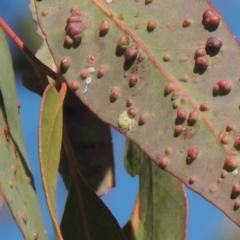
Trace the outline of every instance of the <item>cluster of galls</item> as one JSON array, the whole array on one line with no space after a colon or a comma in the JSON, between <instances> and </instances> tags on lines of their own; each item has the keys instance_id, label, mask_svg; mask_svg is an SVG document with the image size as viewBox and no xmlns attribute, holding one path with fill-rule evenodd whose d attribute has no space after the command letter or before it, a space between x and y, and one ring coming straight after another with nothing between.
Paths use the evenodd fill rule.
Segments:
<instances>
[{"instance_id":1,"label":"cluster of galls","mask_svg":"<svg viewBox=\"0 0 240 240\"><path fill-rule=\"evenodd\" d=\"M222 41L215 37L209 37L206 42L205 47L206 48L198 48L195 52L195 57L194 55L195 61L195 71L196 71L201 73L205 71L209 65L209 60L208 55L213 56L217 54L221 48L222 46ZM220 17L214 12L210 10L206 10L203 14L202 22L206 29L210 30L211 31L215 30L218 26L220 22Z\"/></svg>"},{"instance_id":2,"label":"cluster of galls","mask_svg":"<svg viewBox=\"0 0 240 240\"><path fill-rule=\"evenodd\" d=\"M215 14L217 13L211 10L206 10L203 14L202 22L203 24L207 30L211 31L215 30L218 26L220 22L220 18L218 14Z\"/></svg>"},{"instance_id":3,"label":"cluster of galls","mask_svg":"<svg viewBox=\"0 0 240 240\"><path fill-rule=\"evenodd\" d=\"M83 17L79 10L77 8L73 7L71 10L71 15L67 20L67 24L65 30L66 30L65 43L65 44L70 45L78 43L80 43L81 39L82 39L83 33L85 29L85 26L83 21Z\"/></svg>"}]
</instances>

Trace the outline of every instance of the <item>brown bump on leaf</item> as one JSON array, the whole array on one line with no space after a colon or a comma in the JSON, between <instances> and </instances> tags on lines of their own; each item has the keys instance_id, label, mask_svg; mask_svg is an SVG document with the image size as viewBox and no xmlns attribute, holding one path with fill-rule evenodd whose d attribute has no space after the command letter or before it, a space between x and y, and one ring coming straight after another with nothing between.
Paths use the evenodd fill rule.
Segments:
<instances>
[{"instance_id":1,"label":"brown bump on leaf","mask_svg":"<svg viewBox=\"0 0 240 240\"><path fill-rule=\"evenodd\" d=\"M199 109L201 110L199 111L206 111L210 109L210 104L208 103L203 103L201 104Z\"/></svg>"},{"instance_id":2,"label":"brown bump on leaf","mask_svg":"<svg viewBox=\"0 0 240 240\"><path fill-rule=\"evenodd\" d=\"M100 78L105 74L106 70L106 66L102 64L103 65L100 65L97 73L97 77Z\"/></svg>"},{"instance_id":3,"label":"brown bump on leaf","mask_svg":"<svg viewBox=\"0 0 240 240\"><path fill-rule=\"evenodd\" d=\"M68 58L64 58L66 59L62 59L60 65L60 69L61 73L65 73L68 69L70 65L70 59Z\"/></svg>"},{"instance_id":4,"label":"brown bump on leaf","mask_svg":"<svg viewBox=\"0 0 240 240\"><path fill-rule=\"evenodd\" d=\"M220 89L218 85L219 84L216 84L213 86L213 90L212 91L214 96L218 95Z\"/></svg>"},{"instance_id":5,"label":"brown bump on leaf","mask_svg":"<svg viewBox=\"0 0 240 240\"><path fill-rule=\"evenodd\" d=\"M164 157L160 159L158 163L158 166L163 169L165 169L169 163L169 159L166 157Z\"/></svg>"},{"instance_id":6,"label":"brown bump on leaf","mask_svg":"<svg viewBox=\"0 0 240 240\"><path fill-rule=\"evenodd\" d=\"M138 120L139 125L141 125L145 124L149 116L150 115L146 112L142 113L139 117L139 122Z\"/></svg>"},{"instance_id":7,"label":"brown bump on leaf","mask_svg":"<svg viewBox=\"0 0 240 240\"><path fill-rule=\"evenodd\" d=\"M164 96L166 96L175 90L175 87L173 83L168 83L165 88L164 91Z\"/></svg>"},{"instance_id":8,"label":"brown bump on leaf","mask_svg":"<svg viewBox=\"0 0 240 240\"><path fill-rule=\"evenodd\" d=\"M69 83L69 88L74 92L78 90L80 86L79 82L76 80L72 81L74 82Z\"/></svg>"},{"instance_id":9,"label":"brown bump on leaf","mask_svg":"<svg viewBox=\"0 0 240 240\"><path fill-rule=\"evenodd\" d=\"M49 14L49 10L45 10L44 11L43 10L41 14L43 15L41 16L47 16Z\"/></svg>"},{"instance_id":10,"label":"brown bump on leaf","mask_svg":"<svg viewBox=\"0 0 240 240\"><path fill-rule=\"evenodd\" d=\"M213 94L214 96L219 95L221 96L226 95L231 91L232 87L231 83L227 80L223 79L225 80L219 80L213 87Z\"/></svg>"},{"instance_id":11,"label":"brown bump on leaf","mask_svg":"<svg viewBox=\"0 0 240 240\"><path fill-rule=\"evenodd\" d=\"M184 19L184 21L182 23L182 27L185 27L183 28L190 26L191 24L191 19Z\"/></svg>"},{"instance_id":12,"label":"brown bump on leaf","mask_svg":"<svg viewBox=\"0 0 240 240\"><path fill-rule=\"evenodd\" d=\"M181 104L184 104L188 102L188 97L187 96L183 96L181 99Z\"/></svg>"},{"instance_id":13,"label":"brown bump on leaf","mask_svg":"<svg viewBox=\"0 0 240 240\"><path fill-rule=\"evenodd\" d=\"M230 139L230 136L228 134L224 134L221 138L221 142L222 144L226 144L229 143Z\"/></svg>"},{"instance_id":14,"label":"brown bump on leaf","mask_svg":"<svg viewBox=\"0 0 240 240\"><path fill-rule=\"evenodd\" d=\"M218 178L217 182L220 183L222 182L222 179L220 178Z\"/></svg>"},{"instance_id":15,"label":"brown bump on leaf","mask_svg":"<svg viewBox=\"0 0 240 240\"><path fill-rule=\"evenodd\" d=\"M145 58L145 54L143 53L139 53L138 57L137 58L138 62L142 62Z\"/></svg>"},{"instance_id":16,"label":"brown bump on leaf","mask_svg":"<svg viewBox=\"0 0 240 240\"><path fill-rule=\"evenodd\" d=\"M187 82L189 78L188 75L183 75L185 76L182 76L178 79L182 82Z\"/></svg>"},{"instance_id":17,"label":"brown bump on leaf","mask_svg":"<svg viewBox=\"0 0 240 240\"><path fill-rule=\"evenodd\" d=\"M195 68L198 69L207 69L209 65L209 61L207 56L203 56L201 57L197 57L195 60Z\"/></svg>"},{"instance_id":18,"label":"brown bump on leaf","mask_svg":"<svg viewBox=\"0 0 240 240\"><path fill-rule=\"evenodd\" d=\"M113 102L114 102L118 99L120 91L118 87L113 87L110 92L110 101Z\"/></svg>"},{"instance_id":19,"label":"brown bump on leaf","mask_svg":"<svg viewBox=\"0 0 240 240\"><path fill-rule=\"evenodd\" d=\"M80 12L77 8L72 8L71 11L71 15L67 20L67 25L65 29L66 29L66 35L71 36L69 37L73 39L72 40L76 42L80 42L82 38L84 30L85 30L85 26L83 22L83 18Z\"/></svg>"},{"instance_id":20,"label":"brown bump on leaf","mask_svg":"<svg viewBox=\"0 0 240 240\"><path fill-rule=\"evenodd\" d=\"M236 199L234 202L234 206L233 207L235 211L239 209L240 205L240 199Z\"/></svg>"},{"instance_id":21,"label":"brown bump on leaf","mask_svg":"<svg viewBox=\"0 0 240 240\"><path fill-rule=\"evenodd\" d=\"M167 53L165 55L164 53L163 59L165 62L169 61L171 59L171 55Z\"/></svg>"},{"instance_id":22,"label":"brown bump on leaf","mask_svg":"<svg viewBox=\"0 0 240 240\"><path fill-rule=\"evenodd\" d=\"M222 170L221 174L221 178L225 178L227 175L228 174L226 170Z\"/></svg>"},{"instance_id":23,"label":"brown bump on leaf","mask_svg":"<svg viewBox=\"0 0 240 240\"><path fill-rule=\"evenodd\" d=\"M179 107L180 105L179 101L174 101L172 104L173 109L175 109Z\"/></svg>"},{"instance_id":24,"label":"brown bump on leaf","mask_svg":"<svg viewBox=\"0 0 240 240\"><path fill-rule=\"evenodd\" d=\"M34 240L38 240L39 236L37 233L33 233L33 238Z\"/></svg>"},{"instance_id":25,"label":"brown bump on leaf","mask_svg":"<svg viewBox=\"0 0 240 240\"><path fill-rule=\"evenodd\" d=\"M149 22L148 20L147 26L147 30L150 32L154 30L157 26L157 23L155 21L151 20Z\"/></svg>"},{"instance_id":26,"label":"brown bump on leaf","mask_svg":"<svg viewBox=\"0 0 240 240\"><path fill-rule=\"evenodd\" d=\"M27 213L25 211L21 211L20 213L20 217L25 224L27 221Z\"/></svg>"},{"instance_id":27,"label":"brown bump on leaf","mask_svg":"<svg viewBox=\"0 0 240 240\"><path fill-rule=\"evenodd\" d=\"M227 80L221 80L217 82L218 85L220 89L221 92L221 90L227 93L231 91L232 87L230 82Z\"/></svg>"},{"instance_id":28,"label":"brown bump on leaf","mask_svg":"<svg viewBox=\"0 0 240 240\"><path fill-rule=\"evenodd\" d=\"M205 49L203 48L198 48L195 52L194 58L196 59L196 58L205 56L207 54Z\"/></svg>"},{"instance_id":29,"label":"brown bump on leaf","mask_svg":"<svg viewBox=\"0 0 240 240\"><path fill-rule=\"evenodd\" d=\"M73 40L69 35L66 35L64 38L64 44L68 45L68 46L72 45L74 41Z\"/></svg>"},{"instance_id":30,"label":"brown bump on leaf","mask_svg":"<svg viewBox=\"0 0 240 240\"><path fill-rule=\"evenodd\" d=\"M220 18L218 14L215 12L211 10L207 10L203 13L203 17L202 22L205 27L209 29L216 29L218 26L220 22Z\"/></svg>"},{"instance_id":31,"label":"brown bump on leaf","mask_svg":"<svg viewBox=\"0 0 240 240\"><path fill-rule=\"evenodd\" d=\"M172 148L171 147L167 147L165 150L165 154L168 155L172 152Z\"/></svg>"},{"instance_id":32,"label":"brown bump on leaf","mask_svg":"<svg viewBox=\"0 0 240 240\"><path fill-rule=\"evenodd\" d=\"M122 49L126 49L130 43L130 38L127 36L121 36L118 41L117 44L118 47Z\"/></svg>"},{"instance_id":33,"label":"brown bump on leaf","mask_svg":"<svg viewBox=\"0 0 240 240\"><path fill-rule=\"evenodd\" d=\"M174 91L171 96L171 99L172 101L178 99L180 97L180 93L178 91Z\"/></svg>"},{"instance_id":34,"label":"brown bump on leaf","mask_svg":"<svg viewBox=\"0 0 240 240\"><path fill-rule=\"evenodd\" d=\"M124 20L126 16L122 13L118 15L118 19L122 21L123 20Z\"/></svg>"},{"instance_id":35,"label":"brown bump on leaf","mask_svg":"<svg viewBox=\"0 0 240 240\"><path fill-rule=\"evenodd\" d=\"M110 29L110 22L107 20L103 20L100 26L99 35L102 37L106 35Z\"/></svg>"},{"instance_id":36,"label":"brown bump on leaf","mask_svg":"<svg viewBox=\"0 0 240 240\"><path fill-rule=\"evenodd\" d=\"M216 16L213 16L206 21L209 26L213 27L217 27L219 25L220 21L220 17L218 15L214 15Z\"/></svg>"},{"instance_id":37,"label":"brown bump on leaf","mask_svg":"<svg viewBox=\"0 0 240 240\"><path fill-rule=\"evenodd\" d=\"M228 131L228 132L233 130L233 125L232 124L228 124L226 127L226 131Z\"/></svg>"},{"instance_id":38,"label":"brown bump on leaf","mask_svg":"<svg viewBox=\"0 0 240 240\"><path fill-rule=\"evenodd\" d=\"M195 183L196 179L196 176L191 176L189 179L189 184L191 184Z\"/></svg>"},{"instance_id":39,"label":"brown bump on leaf","mask_svg":"<svg viewBox=\"0 0 240 240\"><path fill-rule=\"evenodd\" d=\"M193 148L189 148L187 154L187 158L186 160L188 164L193 162L198 156L199 155L199 151L198 148L194 147Z\"/></svg>"},{"instance_id":40,"label":"brown bump on leaf","mask_svg":"<svg viewBox=\"0 0 240 240\"><path fill-rule=\"evenodd\" d=\"M209 187L209 191L212 193L215 193L217 191L217 187L214 185L213 185Z\"/></svg>"},{"instance_id":41,"label":"brown bump on leaf","mask_svg":"<svg viewBox=\"0 0 240 240\"><path fill-rule=\"evenodd\" d=\"M224 161L224 169L229 172L231 172L235 170L239 165L239 161L236 156L230 155L231 156L227 156Z\"/></svg>"},{"instance_id":42,"label":"brown bump on leaf","mask_svg":"<svg viewBox=\"0 0 240 240\"><path fill-rule=\"evenodd\" d=\"M130 76L129 81L129 87L132 87L136 85L138 81L138 76L134 74Z\"/></svg>"},{"instance_id":43,"label":"brown bump on leaf","mask_svg":"<svg viewBox=\"0 0 240 240\"><path fill-rule=\"evenodd\" d=\"M238 183L236 183L232 185L232 192L235 194L239 194L240 192L240 184Z\"/></svg>"},{"instance_id":44,"label":"brown bump on leaf","mask_svg":"<svg viewBox=\"0 0 240 240\"><path fill-rule=\"evenodd\" d=\"M207 53L207 54L212 55L214 55L218 53L222 46L222 41L215 37L209 37L206 42L205 48Z\"/></svg>"},{"instance_id":45,"label":"brown bump on leaf","mask_svg":"<svg viewBox=\"0 0 240 240\"><path fill-rule=\"evenodd\" d=\"M18 170L18 166L17 165L13 165L11 168L14 174L16 175L16 174Z\"/></svg>"},{"instance_id":46,"label":"brown bump on leaf","mask_svg":"<svg viewBox=\"0 0 240 240\"><path fill-rule=\"evenodd\" d=\"M188 56L184 56L180 58L179 61L181 63L183 63L189 60L189 57Z\"/></svg>"},{"instance_id":47,"label":"brown bump on leaf","mask_svg":"<svg viewBox=\"0 0 240 240\"><path fill-rule=\"evenodd\" d=\"M234 144L234 147L238 150L240 150L240 137L236 137Z\"/></svg>"},{"instance_id":48,"label":"brown bump on leaf","mask_svg":"<svg viewBox=\"0 0 240 240\"><path fill-rule=\"evenodd\" d=\"M85 69L81 71L80 76L82 80L84 80L88 77L89 77L90 74L88 69Z\"/></svg>"},{"instance_id":49,"label":"brown bump on leaf","mask_svg":"<svg viewBox=\"0 0 240 240\"><path fill-rule=\"evenodd\" d=\"M183 108L179 108L177 111L176 122L178 123L182 123L186 120L187 116L187 111Z\"/></svg>"},{"instance_id":50,"label":"brown bump on leaf","mask_svg":"<svg viewBox=\"0 0 240 240\"><path fill-rule=\"evenodd\" d=\"M127 111L129 116L134 117L135 117L135 116L137 112L136 108L129 108L131 109L127 109L129 110Z\"/></svg>"},{"instance_id":51,"label":"brown bump on leaf","mask_svg":"<svg viewBox=\"0 0 240 240\"><path fill-rule=\"evenodd\" d=\"M21 107L21 103L19 101L17 104L17 108L20 109Z\"/></svg>"},{"instance_id":52,"label":"brown bump on leaf","mask_svg":"<svg viewBox=\"0 0 240 240\"><path fill-rule=\"evenodd\" d=\"M204 23L206 20L207 19L215 15L215 13L211 10L205 10L203 14L203 18L202 16Z\"/></svg>"},{"instance_id":53,"label":"brown bump on leaf","mask_svg":"<svg viewBox=\"0 0 240 240\"><path fill-rule=\"evenodd\" d=\"M129 98L127 99L126 100L126 106L129 107L133 104L134 100L130 98Z\"/></svg>"},{"instance_id":54,"label":"brown bump on leaf","mask_svg":"<svg viewBox=\"0 0 240 240\"><path fill-rule=\"evenodd\" d=\"M233 207L235 211L239 209L240 205L240 199L236 199L234 202L234 206Z\"/></svg>"},{"instance_id":55,"label":"brown bump on leaf","mask_svg":"<svg viewBox=\"0 0 240 240\"><path fill-rule=\"evenodd\" d=\"M136 58L139 52L139 47L134 45L130 45L132 46L129 46L126 50L124 54L126 62L127 61L134 61Z\"/></svg>"},{"instance_id":56,"label":"brown bump on leaf","mask_svg":"<svg viewBox=\"0 0 240 240\"><path fill-rule=\"evenodd\" d=\"M174 131L174 136L177 137L182 133L183 129L183 125L176 125Z\"/></svg>"},{"instance_id":57,"label":"brown bump on leaf","mask_svg":"<svg viewBox=\"0 0 240 240\"><path fill-rule=\"evenodd\" d=\"M9 185L12 190L14 187L14 182L13 181L9 181Z\"/></svg>"},{"instance_id":58,"label":"brown bump on leaf","mask_svg":"<svg viewBox=\"0 0 240 240\"><path fill-rule=\"evenodd\" d=\"M152 0L145 0L145 3L146 5L152 3L154 1Z\"/></svg>"},{"instance_id":59,"label":"brown bump on leaf","mask_svg":"<svg viewBox=\"0 0 240 240\"><path fill-rule=\"evenodd\" d=\"M190 114L189 112L188 119L188 124L190 125L194 125L198 119L199 115L199 112L196 110L192 111Z\"/></svg>"}]
</instances>

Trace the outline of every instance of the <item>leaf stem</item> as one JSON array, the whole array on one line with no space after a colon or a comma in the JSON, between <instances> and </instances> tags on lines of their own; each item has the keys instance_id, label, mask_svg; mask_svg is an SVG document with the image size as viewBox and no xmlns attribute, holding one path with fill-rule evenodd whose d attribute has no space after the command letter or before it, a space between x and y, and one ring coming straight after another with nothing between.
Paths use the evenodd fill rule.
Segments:
<instances>
[{"instance_id":1,"label":"leaf stem","mask_svg":"<svg viewBox=\"0 0 240 240\"><path fill-rule=\"evenodd\" d=\"M35 68L36 68L42 71L54 80L62 82L66 82L66 80L62 75L55 72L39 60L29 49L23 42L10 27L2 18L1 16L0 19L0 26L4 31L14 42L18 47L25 55Z\"/></svg>"}]
</instances>

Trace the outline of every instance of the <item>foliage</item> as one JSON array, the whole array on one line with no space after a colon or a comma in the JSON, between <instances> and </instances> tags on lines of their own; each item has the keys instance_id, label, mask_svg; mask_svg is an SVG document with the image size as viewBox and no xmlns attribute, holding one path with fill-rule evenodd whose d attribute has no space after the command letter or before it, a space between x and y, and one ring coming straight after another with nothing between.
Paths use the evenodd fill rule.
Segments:
<instances>
[{"instance_id":1,"label":"foliage","mask_svg":"<svg viewBox=\"0 0 240 240\"><path fill-rule=\"evenodd\" d=\"M43 96L39 126L39 152L43 184L51 218L57 239L186 239L186 227L187 204L182 182L219 208L238 225L240 225L239 206L240 208L239 160L240 140L238 122L239 101L238 97L239 85L238 63L240 59L240 51L237 41L228 30L222 16L206 1L179 0L173 7L172 1L159 2L155 1L118 1L82 0L79 8L77 0L61 1L31 1L32 14L39 28L38 31L44 42L35 57L5 23L0 18L0 25L26 55L33 66L38 78L23 77L24 85L29 89ZM0 203L3 195L25 239L46 239L44 224L34 189L33 177L30 172L22 138L11 61L2 29L0 33L1 61L5 63L1 73L0 126L1 131L0 148L3 153L0 162L4 173L0 177ZM140 181L139 193L131 218L122 230L112 215L98 197L103 195L115 184L110 126L114 127L128 138L125 154L125 166L131 176L139 175ZM62 219L60 225L56 215L55 189L58 169L69 192ZM191 6L191 11L186 12L186 6Z\"/></svg>"}]
</instances>

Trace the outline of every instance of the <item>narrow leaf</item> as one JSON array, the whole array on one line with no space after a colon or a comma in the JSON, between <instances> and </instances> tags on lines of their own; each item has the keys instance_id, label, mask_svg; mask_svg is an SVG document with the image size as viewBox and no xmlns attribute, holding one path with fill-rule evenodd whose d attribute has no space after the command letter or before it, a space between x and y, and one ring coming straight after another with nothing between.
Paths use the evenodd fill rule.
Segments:
<instances>
[{"instance_id":1,"label":"narrow leaf","mask_svg":"<svg viewBox=\"0 0 240 240\"><path fill-rule=\"evenodd\" d=\"M140 240L141 239L169 239L184 240L186 237L186 230L187 212L186 195L182 183L168 173L162 170L155 164L135 145L128 140L126 144L125 161L135 163L128 166L127 170L131 172L135 171L139 176L140 180L139 193L133 213L131 218L124 228L124 231L128 239ZM132 155L133 151L137 155ZM138 233L144 233L143 235ZM139 164L140 167L136 166Z\"/></svg>"},{"instance_id":2,"label":"narrow leaf","mask_svg":"<svg viewBox=\"0 0 240 240\"><path fill-rule=\"evenodd\" d=\"M44 92L41 107L41 111L39 133L39 151L41 168L43 183L44 188L48 206L58 239L62 239L61 233L59 227L57 219L56 208L56 203L55 194L57 178L58 169L60 157L60 153L62 137L62 109L63 101L66 91L66 85L67 84L63 83L59 93L52 84L48 85Z\"/></svg>"},{"instance_id":3,"label":"narrow leaf","mask_svg":"<svg viewBox=\"0 0 240 240\"><path fill-rule=\"evenodd\" d=\"M61 69L61 61L67 56L71 62L64 76L70 84L76 81L80 84L76 93L85 104L103 120L121 131L140 146L143 151L156 163L162 165L162 160L168 163L165 169L219 208L235 222L240 225L240 208L239 191L233 190L240 180L239 168L240 160L239 94L240 90L239 77L240 48L238 42L227 28L223 19L207 0L199 1L186 0L154 1L128 1L82 0L80 6L78 0L60 1L48 0L50 1L35 1L38 23L43 31L56 65ZM214 21L210 20L204 12L209 9L213 10ZM205 54L203 58L199 54L203 49ZM166 149L171 149L171 153L167 156Z\"/></svg>"},{"instance_id":4,"label":"narrow leaf","mask_svg":"<svg viewBox=\"0 0 240 240\"><path fill-rule=\"evenodd\" d=\"M18 225L25 239L47 239L45 232L45 228L40 208L34 187L33 177L29 169L25 146L23 138L19 113L17 106L18 102L12 64L9 49L2 29L0 27L0 60L1 64L0 73L1 78L0 85L0 152L1 150L0 159L0 167L1 171L0 176L0 185L6 201L14 218Z\"/></svg>"}]
</instances>

